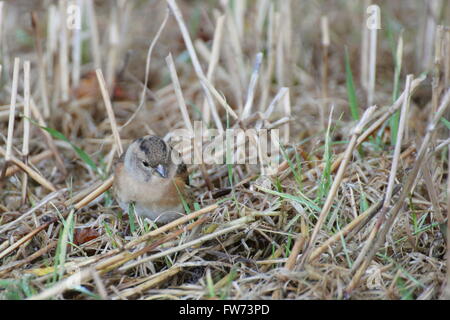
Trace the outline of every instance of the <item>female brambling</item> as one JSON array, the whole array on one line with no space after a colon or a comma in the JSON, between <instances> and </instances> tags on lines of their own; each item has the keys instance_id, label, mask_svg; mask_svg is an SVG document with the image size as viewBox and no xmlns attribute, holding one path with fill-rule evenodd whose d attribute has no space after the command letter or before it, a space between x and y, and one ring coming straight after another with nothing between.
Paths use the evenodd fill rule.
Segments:
<instances>
[{"instance_id":1,"label":"female brambling","mask_svg":"<svg viewBox=\"0 0 450 320\"><path fill-rule=\"evenodd\" d=\"M149 135L134 140L118 161L115 168L114 189L115 196L121 208L126 212L128 212L130 204L134 204L135 213L141 216L147 217L156 223L163 224L171 221L181 216L184 212L182 198L187 199L187 189L186 187L188 175L186 165L182 163L178 165L174 163L172 157L173 150L164 140L156 136Z\"/></svg>"}]
</instances>

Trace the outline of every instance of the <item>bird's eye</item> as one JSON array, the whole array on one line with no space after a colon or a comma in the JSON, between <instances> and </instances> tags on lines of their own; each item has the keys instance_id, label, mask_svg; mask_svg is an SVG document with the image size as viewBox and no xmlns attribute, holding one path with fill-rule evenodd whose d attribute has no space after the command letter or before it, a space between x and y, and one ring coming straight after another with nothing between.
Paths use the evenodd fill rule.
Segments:
<instances>
[{"instance_id":1,"label":"bird's eye","mask_svg":"<svg viewBox=\"0 0 450 320\"><path fill-rule=\"evenodd\" d=\"M142 163L145 167L149 167L149 163L146 161L142 161Z\"/></svg>"}]
</instances>

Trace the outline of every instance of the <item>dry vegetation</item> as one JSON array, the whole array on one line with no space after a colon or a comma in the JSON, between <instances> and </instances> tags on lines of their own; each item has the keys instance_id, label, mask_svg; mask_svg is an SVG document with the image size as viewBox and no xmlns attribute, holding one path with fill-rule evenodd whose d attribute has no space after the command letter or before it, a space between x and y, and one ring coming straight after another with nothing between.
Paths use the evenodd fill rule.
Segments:
<instances>
[{"instance_id":1,"label":"dry vegetation","mask_svg":"<svg viewBox=\"0 0 450 320\"><path fill-rule=\"evenodd\" d=\"M66 28L66 1L2 1L0 49L1 64L0 113L1 160L0 203L0 299L429 299L450 298L446 256L450 183L448 177L448 114L450 75L450 7L447 1L373 1L381 6L381 29L373 32L366 27L368 1L239 0L77 1L83 4L81 30ZM173 129L188 127L196 120L205 120L213 128L280 128L285 154L275 175L263 176L253 165L191 165L190 182L196 198L193 210L185 217L163 226L154 226L150 221L124 216L108 190L112 182L111 169L115 158L132 139L151 133L164 137ZM262 52L261 68L254 65Z\"/></svg>"}]
</instances>

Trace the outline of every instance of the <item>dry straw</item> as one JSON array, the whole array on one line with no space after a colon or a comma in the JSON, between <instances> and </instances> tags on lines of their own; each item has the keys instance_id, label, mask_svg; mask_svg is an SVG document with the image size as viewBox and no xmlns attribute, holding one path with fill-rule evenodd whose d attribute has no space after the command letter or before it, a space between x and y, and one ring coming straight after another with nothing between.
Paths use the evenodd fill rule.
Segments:
<instances>
[{"instance_id":1,"label":"dry straw","mask_svg":"<svg viewBox=\"0 0 450 320\"><path fill-rule=\"evenodd\" d=\"M30 61L25 61L23 66L24 68L24 117L25 115L24 122L22 154L25 164L28 164L29 149L30 133L30 120L29 122L30 116ZM28 178L27 174L24 171L22 179L22 203L25 203L27 194Z\"/></svg>"},{"instance_id":2,"label":"dry straw","mask_svg":"<svg viewBox=\"0 0 450 320\"><path fill-rule=\"evenodd\" d=\"M300 266L304 265L310 258L318 234L321 229L324 222L328 214L342 180L348 163L357 144L357 139L361 134L365 125L366 125L376 108L376 106L372 106L367 109L354 129L349 143L343 156L343 160L340 164L338 171L331 187L324 205L323 206L316 224L304 254L303 254Z\"/></svg>"},{"instance_id":3,"label":"dry straw","mask_svg":"<svg viewBox=\"0 0 450 320\"><path fill-rule=\"evenodd\" d=\"M442 99L440 106L427 128L427 132L423 140L413 167L408 176L402 191L394 207L390 211L389 219L385 223L383 228L377 236L377 238L367 255L364 261L356 272L346 289L346 293L350 294L359 282L360 278L367 268L377 251L384 241L402 207L404 201L411 189L423 164L428 149L432 134L433 134L440 119L450 103L450 90L448 90Z\"/></svg>"},{"instance_id":4,"label":"dry straw","mask_svg":"<svg viewBox=\"0 0 450 320\"><path fill-rule=\"evenodd\" d=\"M13 79L12 83L11 98L9 116L8 127L7 144L5 156L5 161L7 162L11 160L12 154L12 149L14 129L15 117L15 113L17 94L18 82L20 66L20 59L16 57L14 60Z\"/></svg>"},{"instance_id":5,"label":"dry straw","mask_svg":"<svg viewBox=\"0 0 450 320\"><path fill-rule=\"evenodd\" d=\"M105 105L110 123L117 150L118 156L119 156L123 153L123 149L120 137L118 128L111 102L106 85L101 69L96 69L97 78L99 83L102 95Z\"/></svg>"},{"instance_id":6,"label":"dry straw","mask_svg":"<svg viewBox=\"0 0 450 320\"><path fill-rule=\"evenodd\" d=\"M222 15L217 18L216 26L215 28L213 42L210 59L209 61L207 73L207 80L213 84L213 79L214 73L216 69L220 55L220 51L222 42L224 21L226 16ZM206 124L210 122L210 109L208 103L205 97L202 110L203 118Z\"/></svg>"}]
</instances>

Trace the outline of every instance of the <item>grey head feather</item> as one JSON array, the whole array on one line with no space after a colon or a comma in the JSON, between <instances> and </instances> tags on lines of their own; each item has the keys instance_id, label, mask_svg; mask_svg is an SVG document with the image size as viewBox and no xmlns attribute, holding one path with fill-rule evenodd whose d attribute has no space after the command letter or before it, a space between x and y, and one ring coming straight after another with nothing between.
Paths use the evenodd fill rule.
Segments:
<instances>
[{"instance_id":1,"label":"grey head feather","mask_svg":"<svg viewBox=\"0 0 450 320\"><path fill-rule=\"evenodd\" d=\"M136 180L143 181L149 181L155 173L160 175L163 177L167 177L166 173L168 172L170 164L170 156L171 150L162 139L156 136L148 135L134 140L128 148L125 154L124 160L124 164L129 173L133 175ZM160 171L161 167L163 167L164 171Z\"/></svg>"}]
</instances>

